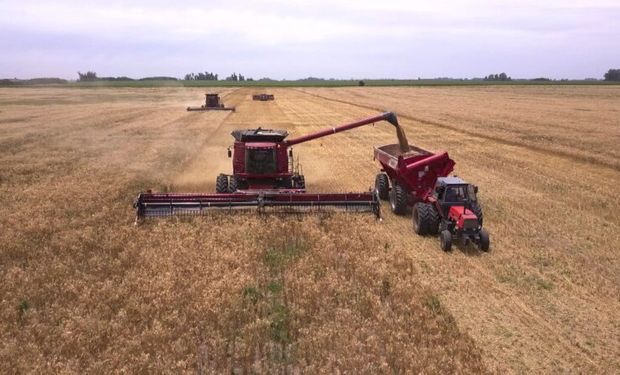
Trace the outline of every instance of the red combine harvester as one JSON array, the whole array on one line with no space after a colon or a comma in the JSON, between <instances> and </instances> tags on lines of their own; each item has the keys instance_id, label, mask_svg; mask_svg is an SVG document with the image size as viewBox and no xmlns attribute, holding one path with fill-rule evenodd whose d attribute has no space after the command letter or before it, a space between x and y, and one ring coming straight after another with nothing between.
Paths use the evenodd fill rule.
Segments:
<instances>
[{"instance_id":1,"label":"red combine harvester","mask_svg":"<svg viewBox=\"0 0 620 375\"><path fill-rule=\"evenodd\" d=\"M256 94L252 96L252 99L255 101L266 101L275 100L275 98L273 94Z\"/></svg>"},{"instance_id":2,"label":"red combine harvester","mask_svg":"<svg viewBox=\"0 0 620 375\"><path fill-rule=\"evenodd\" d=\"M393 125L398 126L396 115L390 112L382 114L296 138L286 140L288 133L283 130L261 129L236 130L231 133L235 139L233 150L228 149L228 156L233 158L233 175L221 174L216 178L216 193L158 193L144 192L139 194L134 204L138 220L144 217L180 215L197 215L205 213L211 209L225 209L257 207L260 212L269 207L274 207L295 212L333 208L348 211L371 212L380 218L380 203L374 191L355 193L306 193L305 188L305 179L294 162L293 153L291 146L379 121L387 121Z\"/></svg>"},{"instance_id":3,"label":"red combine harvester","mask_svg":"<svg viewBox=\"0 0 620 375\"><path fill-rule=\"evenodd\" d=\"M221 101L218 94L213 93L211 94L205 94L205 104L199 107L187 107L187 111L199 111L220 110L226 110L235 111L235 107L226 107Z\"/></svg>"},{"instance_id":4,"label":"red combine harvester","mask_svg":"<svg viewBox=\"0 0 620 375\"><path fill-rule=\"evenodd\" d=\"M408 212L409 207L413 207L413 228L418 235L440 235L440 246L445 251L451 251L452 239L460 239L464 245L471 241L484 251L489 250L489 236L487 231L482 228L483 216L481 208L477 201L477 186L469 184L457 177L447 177L453 170L455 164L446 152L435 154L414 146L409 146L410 152L400 153L401 147L397 144L375 147L374 155L382 167L382 172L377 175L375 181L375 190L380 199L389 200L392 211L400 216Z\"/></svg>"}]
</instances>

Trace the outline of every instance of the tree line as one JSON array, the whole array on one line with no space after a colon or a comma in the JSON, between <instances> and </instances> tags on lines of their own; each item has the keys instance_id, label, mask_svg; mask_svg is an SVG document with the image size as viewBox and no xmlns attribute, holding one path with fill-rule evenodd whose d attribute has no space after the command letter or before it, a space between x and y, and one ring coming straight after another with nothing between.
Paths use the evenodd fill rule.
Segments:
<instances>
[{"instance_id":1,"label":"tree line","mask_svg":"<svg viewBox=\"0 0 620 375\"><path fill-rule=\"evenodd\" d=\"M499 74L491 74L485 77L484 76L484 80L489 81L510 81L513 79L507 75L507 74L503 72Z\"/></svg>"},{"instance_id":2,"label":"tree line","mask_svg":"<svg viewBox=\"0 0 620 375\"><path fill-rule=\"evenodd\" d=\"M218 74L210 72L205 72L193 73L193 72L185 75L183 80L199 80L216 81L220 80ZM247 78L241 74L238 74L234 72L232 74L224 78L224 80L229 81L253 81L253 78Z\"/></svg>"},{"instance_id":3,"label":"tree line","mask_svg":"<svg viewBox=\"0 0 620 375\"><path fill-rule=\"evenodd\" d=\"M620 81L620 69L609 69L607 73L605 73L604 78L607 81Z\"/></svg>"},{"instance_id":4,"label":"tree line","mask_svg":"<svg viewBox=\"0 0 620 375\"><path fill-rule=\"evenodd\" d=\"M78 72L78 81L81 82L104 81L161 81L170 80L175 81L178 79L174 77L160 76L146 77L138 79L134 79L129 77L124 76L116 77L98 77L96 72L89 71L85 73Z\"/></svg>"}]
</instances>

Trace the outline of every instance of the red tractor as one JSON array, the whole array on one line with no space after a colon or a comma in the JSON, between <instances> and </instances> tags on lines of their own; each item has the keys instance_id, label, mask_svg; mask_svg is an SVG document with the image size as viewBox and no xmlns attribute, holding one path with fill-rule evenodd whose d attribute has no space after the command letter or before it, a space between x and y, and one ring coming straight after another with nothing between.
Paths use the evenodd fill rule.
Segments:
<instances>
[{"instance_id":1,"label":"red tractor","mask_svg":"<svg viewBox=\"0 0 620 375\"><path fill-rule=\"evenodd\" d=\"M482 228L483 218L482 210L477 201L477 186L469 184L457 177L447 177L453 170L455 163L451 160L446 152L435 154L414 146L409 146L410 151L402 154L400 144L375 147L375 157L382 166L382 172L377 175L375 181L375 190L380 199L389 200L392 211L399 215L404 215L412 206L413 214L413 228L418 235L439 235L441 250L450 251L454 239L460 239L464 246L473 241L482 251L489 251L489 233Z\"/></svg>"},{"instance_id":2,"label":"red tractor","mask_svg":"<svg viewBox=\"0 0 620 375\"><path fill-rule=\"evenodd\" d=\"M216 193L153 193L149 191L140 193L134 203L138 220L149 216L190 215L202 214L214 208L227 209L256 207L260 210L270 207L279 208L294 212L332 208L348 211L363 212L371 212L380 217L380 205L376 194L372 191L356 193L309 193L305 191L305 179L294 162L291 146L365 125L381 121L387 121L397 127L398 123L395 114L389 112L307 135L287 140L288 131L257 128L258 129L236 130L231 133L235 139L233 150L228 149L228 156L232 158L232 174L220 174L216 180Z\"/></svg>"}]
</instances>

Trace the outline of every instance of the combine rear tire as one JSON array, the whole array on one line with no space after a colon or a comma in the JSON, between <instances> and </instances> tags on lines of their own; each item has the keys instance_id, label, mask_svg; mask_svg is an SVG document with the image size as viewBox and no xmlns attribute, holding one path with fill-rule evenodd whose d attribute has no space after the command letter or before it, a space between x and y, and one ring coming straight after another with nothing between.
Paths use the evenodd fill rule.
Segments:
<instances>
[{"instance_id":1,"label":"combine rear tire","mask_svg":"<svg viewBox=\"0 0 620 375\"><path fill-rule=\"evenodd\" d=\"M481 229L479 233L479 246L480 250L487 252L489 249L490 244L490 240L488 232L485 229Z\"/></svg>"},{"instance_id":2,"label":"combine rear tire","mask_svg":"<svg viewBox=\"0 0 620 375\"><path fill-rule=\"evenodd\" d=\"M225 175L221 174L217 176L216 181L216 192L219 193L228 193L229 184L228 183L228 177Z\"/></svg>"},{"instance_id":3,"label":"combine rear tire","mask_svg":"<svg viewBox=\"0 0 620 375\"><path fill-rule=\"evenodd\" d=\"M376 175L375 184L375 190L381 200L388 200L390 191L389 188L389 180L388 176L384 173L380 173Z\"/></svg>"},{"instance_id":4,"label":"combine rear tire","mask_svg":"<svg viewBox=\"0 0 620 375\"><path fill-rule=\"evenodd\" d=\"M450 231L446 230L445 230L441 232L440 237L440 246L443 251L447 252L451 251L452 243L452 235Z\"/></svg>"},{"instance_id":5,"label":"combine rear tire","mask_svg":"<svg viewBox=\"0 0 620 375\"><path fill-rule=\"evenodd\" d=\"M407 210L407 201L408 199L406 190L399 184L396 181L393 185L389 195L390 201L390 205L393 212L398 215L404 215Z\"/></svg>"},{"instance_id":6,"label":"combine rear tire","mask_svg":"<svg viewBox=\"0 0 620 375\"><path fill-rule=\"evenodd\" d=\"M439 223L439 217L434 207L430 204L420 202L415 204L413 211L413 224L414 230L417 234L422 235L430 234L431 235L436 235L438 231Z\"/></svg>"}]
</instances>

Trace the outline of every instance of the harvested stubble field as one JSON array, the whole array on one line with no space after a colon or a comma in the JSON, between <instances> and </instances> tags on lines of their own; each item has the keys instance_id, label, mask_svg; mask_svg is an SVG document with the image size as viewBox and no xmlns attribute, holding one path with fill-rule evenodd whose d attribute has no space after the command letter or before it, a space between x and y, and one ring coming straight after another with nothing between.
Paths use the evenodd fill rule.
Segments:
<instances>
[{"instance_id":1,"label":"harvested stubble field","mask_svg":"<svg viewBox=\"0 0 620 375\"><path fill-rule=\"evenodd\" d=\"M620 87L511 87L273 89L274 102L252 102L252 89L219 89L226 104L237 105L237 112L187 113L184 107L201 102L203 90L183 88L137 89L63 89L29 88L0 90L0 269L2 276L0 322L0 372L51 371L84 373L182 371L332 372L337 369L353 372L559 372L616 373L620 365L620 264L618 253L620 214L620 111ZM492 243L490 254L459 248L448 254L440 252L437 240L413 235L410 218L394 217L384 204L384 222L378 223L372 217L340 214L299 217L214 214L203 218L155 220L133 227L132 199L139 190L213 191L216 174L231 169L226 153L232 129L260 126L288 129L295 136L374 113L380 108L397 111L411 143L432 150L448 150L457 163L456 174L478 184ZM384 123L296 146L310 191L365 191L374 181L373 145L395 142L394 129Z\"/></svg>"}]
</instances>

